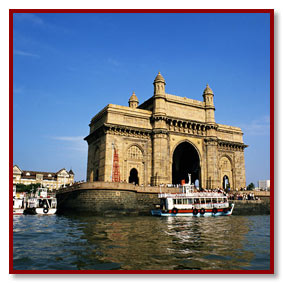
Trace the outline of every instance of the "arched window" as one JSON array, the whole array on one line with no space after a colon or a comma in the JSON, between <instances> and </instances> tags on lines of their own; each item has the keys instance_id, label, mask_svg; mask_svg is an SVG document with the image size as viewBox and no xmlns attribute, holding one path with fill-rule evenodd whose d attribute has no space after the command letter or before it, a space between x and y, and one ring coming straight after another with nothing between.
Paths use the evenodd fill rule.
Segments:
<instances>
[{"instance_id":1,"label":"arched window","mask_svg":"<svg viewBox=\"0 0 283 283\"><path fill-rule=\"evenodd\" d=\"M136 146L135 145L131 146L128 150L127 155L128 160L129 159L142 160L143 158L143 156L142 151Z\"/></svg>"}]
</instances>

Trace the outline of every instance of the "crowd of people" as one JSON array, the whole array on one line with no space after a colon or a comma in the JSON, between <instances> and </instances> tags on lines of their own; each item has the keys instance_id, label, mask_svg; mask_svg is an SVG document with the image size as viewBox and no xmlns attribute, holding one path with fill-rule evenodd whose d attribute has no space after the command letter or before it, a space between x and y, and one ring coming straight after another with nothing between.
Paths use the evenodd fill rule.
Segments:
<instances>
[{"instance_id":1,"label":"crowd of people","mask_svg":"<svg viewBox=\"0 0 283 283\"><path fill-rule=\"evenodd\" d=\"M255 196L253 192L247 193L241 193L248 190L246 187L241 187L240 189L236 188L234 192L230 191L230 189L226 190L219 188L211 189L199 188L198 186L194 186L194 184L192 184L194 189L194 191L202 192L217 193L222 194L229 197L227 198L230 200L260 200L260 198ZM183 188L183 185L179 184L160 184L159 187L178 188ZM120 183L129 183L125 180L121 180ZM74 183L77 184L82 182L84 181L78 181ZM140 185L133 182L134 185L138 186ZM151 184L147 184L148 187L151 187ZM142 183L140 186L144 186Z\"/></svg>"},{"instance_id":2,"label":"crowd of people","mask_svg":"<svg viewBox=\"0 0 283 283\"><path fill-rule=\"evenodd\" d=\"M229 200L260 200L260 198L255 196L254 193L250 192L252 193L243 193L229 194Z\"/></svg>"},{"instance_id":3,"label":"crowd of people","mask_svg":"<svg viewBox=\"0 0 283 283\"><path fill-rule=\"evenodd\" d=\"M260 200L260 198L256 196L255 196L253 192L245 192L247 191L246 187L240 188L240 190L237 189L233 192L229 190L228 189L228 193L226 190L220 188L210 189L200 188L195 186L194 189L195 191L204 192L215 193L219 193L224 195L228 197L229 200ZM183 187L180 185L167 185L167 187ZM238 192L240 191L241 193Z\"/></svg>"}]
</instances>

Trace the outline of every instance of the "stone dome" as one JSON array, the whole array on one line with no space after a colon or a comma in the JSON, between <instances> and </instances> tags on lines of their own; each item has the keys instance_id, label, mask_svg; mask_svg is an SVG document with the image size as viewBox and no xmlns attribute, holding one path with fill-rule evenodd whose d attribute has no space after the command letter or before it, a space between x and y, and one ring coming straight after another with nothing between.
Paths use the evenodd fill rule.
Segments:
<instances>
[{"instance_id":1,"label":"stone dome","mask_svg":"<svg viewBox=\"0 0 283 283\"><path fill-rule=\"evenodd\" d=\"M139 101L136 95L135 96L135 92L133 92L129 100L129 102L139 102Z\"/></svg>"},{"instance_id":2,"label":"stone dome","mask_svg":"<svg viewBox=\"0 0 283 283\"><path fill-rule=\"evenodd\" d=\"M206 94L214 94L212 90L207 83L205 90L203 92L204 96Z\"/></svg>"},{"instance_id":3,"label":"stone dome","mask_svg":"<svg viewBox=\"0 0 283 283\"><path fill-rule=\"evenodd\" d=\"M165 83L165 80L159 71L158 74L155 79L154 82L154 83L159 82L161 82Z\"/></svg>"}]
</instances>

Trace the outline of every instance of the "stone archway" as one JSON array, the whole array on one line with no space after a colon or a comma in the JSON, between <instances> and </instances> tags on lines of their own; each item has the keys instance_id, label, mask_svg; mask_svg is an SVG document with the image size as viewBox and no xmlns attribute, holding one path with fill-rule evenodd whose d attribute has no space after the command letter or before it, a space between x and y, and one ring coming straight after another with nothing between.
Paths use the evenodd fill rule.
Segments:
<instances>
[{"instance_id":1,"label":"stone archway","mask_svg":"<svg viewBox=\"0 0 283 283\"><path fill-rule=\"evenodd\" d=\"M137 169L133 168L130 170L129 183L134 183L135 185L139 185L139 180L138 173Z\"/></svg>"},{"instance_id":2,"label":"stone archway","mask_svg":"<svg viewBox=\"0 0 283 283\"><path fill-rule=\"evenodd\" d=\"M191 174L191 181L193 184L197 180L199 180L199 185L201 188L201 175L200 160L198 152L192 144L188 142L181 142L175 149L173 154L172 163L172 184L180 184L181 180L185 180L186 183L188 183L188 174Z\"/></svg>"}]
</instances>

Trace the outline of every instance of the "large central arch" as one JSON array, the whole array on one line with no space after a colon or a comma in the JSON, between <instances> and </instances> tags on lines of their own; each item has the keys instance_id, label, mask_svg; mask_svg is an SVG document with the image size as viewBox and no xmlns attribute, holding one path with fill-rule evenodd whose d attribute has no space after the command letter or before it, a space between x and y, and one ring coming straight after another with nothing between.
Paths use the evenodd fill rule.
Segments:
<instances>
[{"instance_id":1,"label":"large central arch","mask_svg":"<svg viewBox=\"0 0 283 283\"><path fill-rule=\"evenodd\" d=\"M191 174L191 180L193 184L197 180L199 180L199 185L201 188L201 175L200 160L198 152L192 144L188 142L181 142L175 149L173 154L172 171L172 184L180 184L181 180L185 180L187 184L188 180L188 174Z\"/></svg>"}]
</instances>

